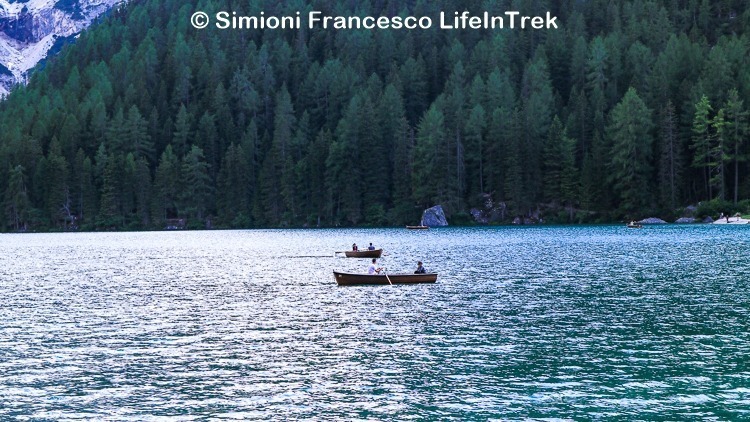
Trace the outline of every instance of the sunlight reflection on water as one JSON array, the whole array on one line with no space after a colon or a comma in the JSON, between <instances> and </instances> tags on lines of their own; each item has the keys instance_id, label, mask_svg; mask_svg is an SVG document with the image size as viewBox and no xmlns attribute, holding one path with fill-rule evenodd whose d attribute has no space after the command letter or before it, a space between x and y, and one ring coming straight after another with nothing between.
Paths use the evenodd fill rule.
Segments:
<instances>
[{"instance_id":1,"label":"sunlight reflection on water","mask_svg":"<svg viewBox=\"0 0 750 422\"><path fill-rule=\"evenodd\" d=\"M328 417L345 419L548 418L660 417L742 419L750 409L750 373L745 358L750 355L748 230L740 227L665 227L628 230L623 227L459 228L419 231L393 229L0 235L0 418L106 418L139 420L150 417L267 419ZM336 287L331 270L363 272L369 261L333 257L354 242L385 247L386 254L380 262L393 273L413 271L417 259L439 274L438 284L427 286Z\"/></svg>"}]
</instances>

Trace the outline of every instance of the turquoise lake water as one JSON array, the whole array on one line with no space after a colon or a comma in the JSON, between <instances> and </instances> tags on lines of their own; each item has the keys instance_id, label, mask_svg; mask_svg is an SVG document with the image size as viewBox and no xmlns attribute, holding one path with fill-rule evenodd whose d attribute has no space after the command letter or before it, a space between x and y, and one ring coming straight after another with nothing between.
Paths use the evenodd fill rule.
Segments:
<instances>
[{"instance_id":1,"label":"turquoise lake water","mask_svg":"<svg viewBox=\"0 0 750 422\"><path fill-rule=\"evenodd\" d=\"M637 230L622 227L456 228L410 231L402 229L302 230L0 235L0 419L209 419L468 420L546 418L557 419L702 419L735 420L750 419L750 226L656 226ZM391 273L413 270L418 259L440 276L436 285L337 287L331 270L365 271L369 260L334 258L334 252L348 249L354 241L361 246L371 242L387 251L380 263Z\"/></svg>"}]
</instances>

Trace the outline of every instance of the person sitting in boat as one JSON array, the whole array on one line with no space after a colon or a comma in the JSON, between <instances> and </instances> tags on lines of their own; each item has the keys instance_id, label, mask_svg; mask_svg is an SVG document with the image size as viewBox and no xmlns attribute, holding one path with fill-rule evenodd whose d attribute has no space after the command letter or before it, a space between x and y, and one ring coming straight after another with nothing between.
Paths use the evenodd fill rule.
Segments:
<instances>
[{"instance_id":1,"label":"person sitting in boat","mask_svg":"<svg viewBox=\"0 0 750 422\"><path fill-rule=\"evenodd\" d=\"M352 247L352 251L358 251L358 247L355 242Z\"/></svg>"},{"instance_id":2,"label":"person sitting in boat","mask_svg":"<svg viewBox=\"0 0 750 422\"><path fill-rule=\"evenodd\" d=\"M418 261L418 265L416 271L415 270L414 274L424 274L426 273L426 269L423 266L423 265L422 261Z\"/></svg>"},{"instance_id":3,"label":"person sitting in boat","mask_svg":"<svg viewBox=\"0 0 750 422\"><path fill-rule=\"evenodd\" d=\"M372 262L368 268L368 274L370 275L379 274L382 270L382 268L376 266L376 259L374 258L373 257Z\"/></svg>"},{"instance_id":4,"label":"person sitting in boat","mask_svg":"<svg viewBox=\"0 0 750 422\"><path fill-rule=\"evenodd\" d=\"M375 250L375 248L372 243L370 243L368 249L369 250Z\"/></svg>"}]
</instances>

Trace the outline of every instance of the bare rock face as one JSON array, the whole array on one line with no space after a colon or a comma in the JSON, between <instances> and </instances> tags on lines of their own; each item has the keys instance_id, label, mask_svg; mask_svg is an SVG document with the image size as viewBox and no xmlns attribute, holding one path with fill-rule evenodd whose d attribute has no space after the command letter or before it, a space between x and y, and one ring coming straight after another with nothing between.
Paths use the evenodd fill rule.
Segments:
<instances>
[{"instance_id":1,"label":"bare rock face","mask_svg":"<svg viewBox=\"0 0 750 422\"><path fill-rule=\"evenodd\" d=\"M441 205L437 205L424 211L422 216L421 225L425 226L434 227L443 227L448 226L448 223Z\"/></svg>"},{"instance_id":2,"label":"bare rock face","mask_svg":"<svg viewBox=\"0 0 750 422\"><path fill-rule=\"evenodd\" d=\"M52 51L57 51L59 44L64 40L73 38L86 28L99 16L125 0L0 0L0 97L6 95L13 85L26 82L30 71Z\"/></svg>"},{"instance_id":3,"label":"bare rock face","mask_svg":"<svg viewBox=\"0 0 750 422\"><path fill-rule=\"evenodd\" d=\"M506 219L507 205L503 202L495 202L490 194L482 194L483 204L482 208L473 208L470 210L470 214L475 222L479 224L488 224L500 222Z\"/></svg>"},{"instance_id":4,"label":"bare rock face","mask_svg":"<svg viewBox=\"0 0 750 422\"><path fill-rule=\"evenodd\" d=\"M658 218L652 217L651 218L647 218L640 221L637 223L644 224L667 224L667 222Z\"/></svg>"},{"instance_id":5,"label":"bare rock face","mask_svg":"<svg viewBox=\"0 0 750 422\"><path fill-rule=\"evenodd\" d=\"M692 224L697 222L697 219L690 217L682 217L675 221L676 224Z\"/></svg>"}]
</instances>

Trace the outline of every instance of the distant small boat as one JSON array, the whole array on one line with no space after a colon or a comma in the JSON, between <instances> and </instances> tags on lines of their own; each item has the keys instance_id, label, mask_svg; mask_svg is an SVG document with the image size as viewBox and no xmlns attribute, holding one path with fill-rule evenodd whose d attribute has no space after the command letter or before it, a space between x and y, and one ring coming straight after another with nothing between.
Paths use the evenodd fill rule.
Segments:
<instances>
[{"instance_id":1,"label":"distant small boat","mask_svg":"<svg viewBox=\"0 0 750 422\"><path fill-rule=\"evenodd\" d=\"M346 257L351 258L380 258L382 254L383 250L381 249L377 249L373 250L368 250L348 251L344 251Z\"/></svg>"},{"instance_id":2,"label":"distant small boat","mask_svg":"<svg viewBox=\"0 0 750 422\"><path fill-rule=\"evenodd\" d=\"M643 225L639 223L635 222L631 222L627 224L628 229L629 228L643 228Z\"/></svg>"},{"instance_id":3,"label":"distant small boat","mask_svg":"<svg viewBox=\"0 0 750 422\"><path fill-rule=\"evenodd\" d=\"M429 226L408 226L407 224L406 228L410 230L425 230L429 229Z\"/></svg>"},{"instance_id":4,"label":"distant small boat","mask_svg":"<svg viewBox=\"0 0 750 422\"><path fill-rule=\"evenodd\" d=\"M381 274L376 275L343 273L334 271L333 274L337 284L341 286L362 285L379 285L400 284L436 283L438 273L416 274L387 274L389 275Z\"/></svg>"}]
</instances>

